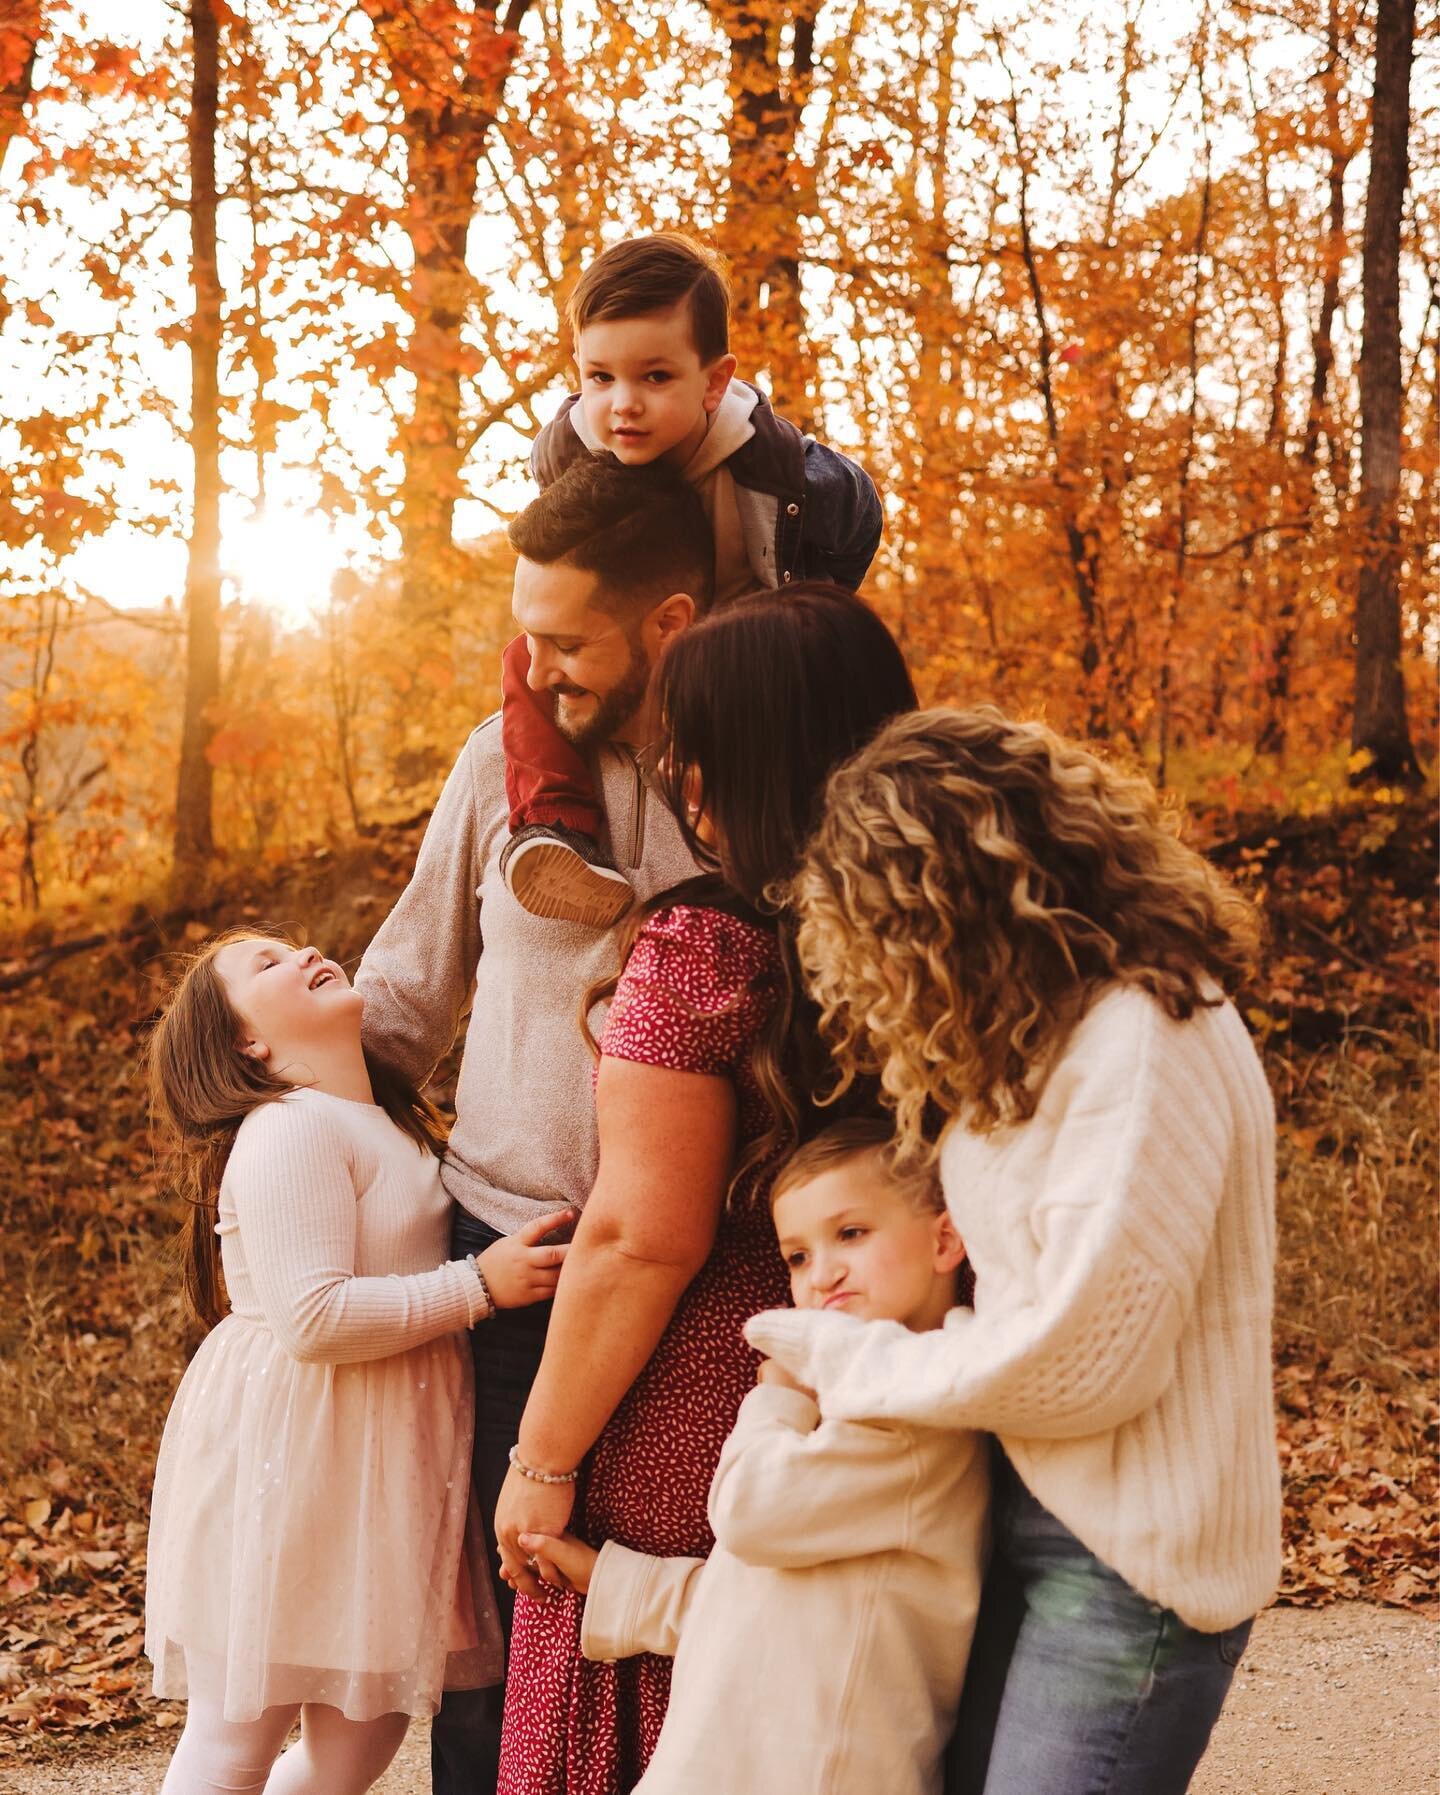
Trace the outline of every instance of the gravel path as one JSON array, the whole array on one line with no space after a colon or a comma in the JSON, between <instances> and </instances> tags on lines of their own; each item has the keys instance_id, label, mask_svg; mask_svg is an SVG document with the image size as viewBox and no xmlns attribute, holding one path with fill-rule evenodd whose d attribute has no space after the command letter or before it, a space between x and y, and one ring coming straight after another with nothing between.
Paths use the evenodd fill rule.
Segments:
<instances>
[{"instance_id":1,"label":"gravel path","mask_svg":"<svg viewBox=\"0 0 1440 1795\"><path fill-rule=\"evenodd\" d=\"M1261 1615L1212 1745L1192 1786L1192 1795L1440 1795L1440 1682L1437 1678L1437 1627L1434 1621L1408 1613L1349 1603L1318 1611L1273 1609ZM116 1740L53 1748L27 1760L0 1761L0 1795L155 1795L175 1736L155 1730L146 1741L128 1733ZM374 1795L429 1795L427 1727L416 1726Z\"/></svg>"}]
</instances>

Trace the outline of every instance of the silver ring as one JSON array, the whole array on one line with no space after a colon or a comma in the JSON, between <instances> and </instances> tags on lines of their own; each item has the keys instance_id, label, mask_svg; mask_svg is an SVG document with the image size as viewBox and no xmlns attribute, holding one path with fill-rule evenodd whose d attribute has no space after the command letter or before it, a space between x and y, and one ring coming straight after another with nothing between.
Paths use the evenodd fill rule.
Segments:
<instances>
[{"instance_id":1,"label":"silver ring","mask_svg":"<svg viewBox=\"0 0 1440 1795\"><path fill-rule=\"evenodd\" d=\"M526 1559L526 1567L532 1572L538 1570L538 1558L531 1556Z\"/></svg>"}]
</instances>

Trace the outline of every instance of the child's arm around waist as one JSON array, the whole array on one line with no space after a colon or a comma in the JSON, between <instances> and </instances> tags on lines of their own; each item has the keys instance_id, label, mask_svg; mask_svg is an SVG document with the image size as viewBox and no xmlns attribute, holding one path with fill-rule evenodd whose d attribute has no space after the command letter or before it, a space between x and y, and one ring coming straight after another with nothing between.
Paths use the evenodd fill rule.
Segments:
<instances>
[{"instance_id":1,"label":"child's arm around waist","mask_svg":"<svg viewBox=\"0 0 1440 1795\"><path fill-rule=\"evenodd\" d=\"M591 1573L583 1612L581 1650L588 1660L606 1662L647 1652L673 1657L705 1562L704 1558L649 1556L608 1541L602 1548Z\"/></svg>"},{"instance_id":2,"label":"child's arm around waist","mask_svg":"<svg viewBox=\"0 0 1440 1795\"><path fill-rule=\"evenodd\" d=\"M225 1189L234 1206L242 1250L265 1319L288 1354L301 1362L351 1363L387 1357L469 1326L489 1312L480 1281L465 1261L450 1262L418 1274L361 1277L355 1274L357 1198L344 1129L312 1103L282 1100L257 1110L240 1129L225 1177Z\"/></svg>"},{"instance_id":3,"label":"child's arm around waist","mask_svg":"<svg viewBox=\"0 0 1440 1795\"><path fill-rule=\"evenodd\" d=\"M762 1385L747 1395L722 1453L709 1495L709 1518L718 1543L746 1563L775 1568L799 1568L913 1545L914 1500L923 1470L911 1432L894 1425L825 1421L811 1397L793 1389Z\"/></svg>"}]
</instances>

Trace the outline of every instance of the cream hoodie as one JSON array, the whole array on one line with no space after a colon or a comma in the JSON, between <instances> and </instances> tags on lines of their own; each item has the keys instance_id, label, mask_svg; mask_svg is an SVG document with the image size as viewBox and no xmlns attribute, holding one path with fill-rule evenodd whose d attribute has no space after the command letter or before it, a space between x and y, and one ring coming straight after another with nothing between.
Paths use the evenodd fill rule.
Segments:
<instances>
[{"instance_id":1,"label":"cream hoodie","mask_svg":"<svg viewBox=\"0 0 1440 1795\"><path fill-rule=\"evenodd\" d=\"M940 1166L945 1199L976 1270L975 1310L953 1309L942 1329L915 1335L887 1321L861 1324L837 1313L769 1311L746 1324L747 1339L818 1393L826 1415L993 1430L1030 1492L1098 1557L1144 1595L1201 1631L1223 1631L1254 1614L1273 1594L1281 1564L1280 1487L1271 1384L1271 1312L1275 1245L1273 1108L1264 1073L1241 1018L1228 1002L1176 1022L1145 991L1113 986L1070 1033L1028 1121L984 1134L954 1123L943 1139Z\"/></svg>"},{"instance_id":2,"label":"cream hoodie","mask_svg":"<svg viewBox=\"0 0 1440 1795\"><path fill-rule=\"evenodd\" d=\"M584 1608L582 1651L590 1659L610 1660L646 1651L675 1655L672 1689L662 1733L638 1795L938 1795L942 1755L952 1730L979 1603L988 1498L987 1454L981 1436L920 1427L822 1420L813 1400L791 1389L760 1385L746 1397L720 1459L708 1504L717 1544L709 1559L648 1557L608 1541L600 1553Z\"/></svg>"},{"instance_id":3,"label":"cream hoodie","mask_svg":"<svg viewBox=\"0 0 1440 1795\"><path fill-rule=\"evenodd\" d=\"M715 602L725 600L769 583L764 568L754 569L748 559L733 478L726 464L730 456L756 434L750 417L760 399L757 391L741 380L732 379L718 409L712 414L707 434L682 471L686 479L695 487L707 514L715 540ZM586 423L583 406L575 404L568 413L570 424L591 454L603 448Z\"/></svg>"}]
</instances>

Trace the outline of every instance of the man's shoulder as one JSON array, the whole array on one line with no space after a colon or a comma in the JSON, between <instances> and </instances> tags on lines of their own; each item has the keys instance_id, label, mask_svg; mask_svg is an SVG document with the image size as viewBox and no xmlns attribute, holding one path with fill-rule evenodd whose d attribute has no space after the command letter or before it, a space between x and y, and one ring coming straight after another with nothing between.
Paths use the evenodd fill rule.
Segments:
<instances>
[{"instance_id":1,"label":"man's shoulder","mask_svg":"<svg viewBox=\"0 0 1440 1795\"><path fill-rule=\"evenodd\" d=\"M475 783L478 795L482 790L487 793L498 777L503 790L504 760L500 712L496 711L471 730L457 756L452 774L464 768Z\"/></svg>"}]
</instances>

